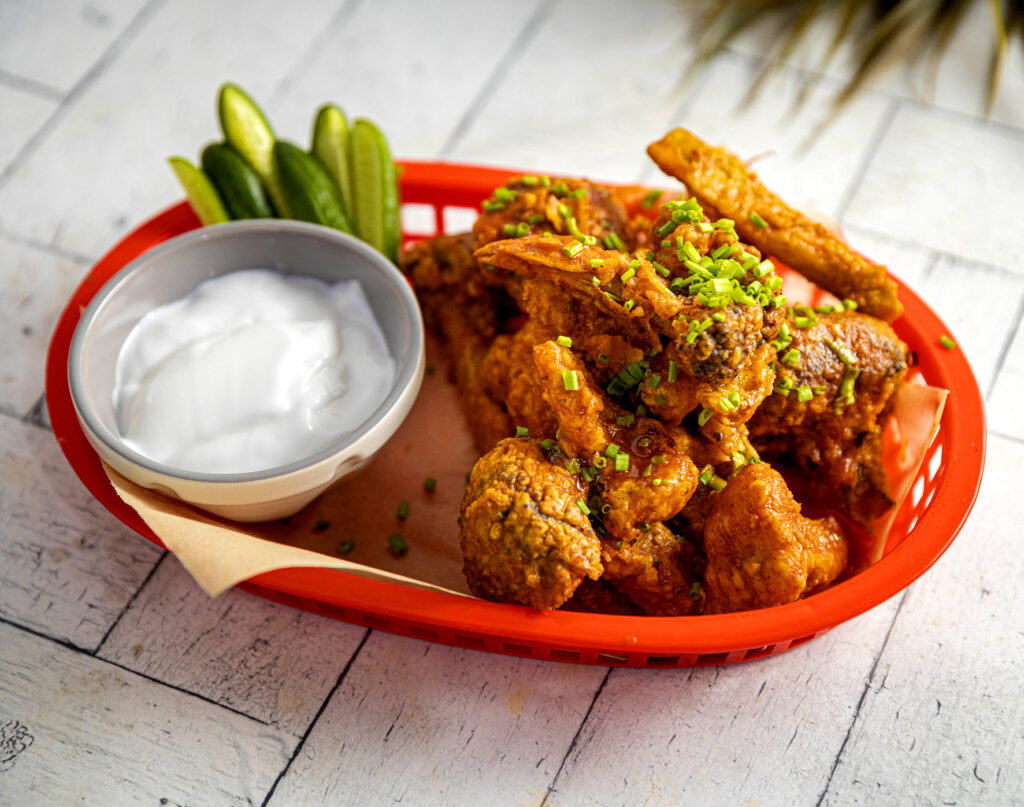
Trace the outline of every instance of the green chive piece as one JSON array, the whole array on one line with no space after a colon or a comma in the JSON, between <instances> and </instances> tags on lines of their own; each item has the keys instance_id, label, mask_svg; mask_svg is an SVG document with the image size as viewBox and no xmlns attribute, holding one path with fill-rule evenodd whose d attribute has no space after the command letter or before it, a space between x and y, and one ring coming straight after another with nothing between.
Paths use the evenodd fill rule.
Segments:
<instances>
[{"instance_id":1,"label":"green chive piece","mask_svg":"<svg viewBox=\"0 0 1024 807\"><path fill-rule=\"evenodd\" d=\"M765 229L767 225L766 221L757 213L755 212L750 215L750 219L753 224L759 229Z\"/></svg>"},{"instance_id":2,"label":"green chive piece","mask_svg":"<svg viewBox=\"0 0 1024 807\"><path fill-rule=\"evenodd\" d=\"M951 351L955 349L957 345L955 341L947 335L942 335L939 339L939 344L946 349Z\"/></svg>"},{"instance_id":3,"label":"green chive piece","mask_svg":"<svg viewBox=\"0 0 1024 807\"><path fill-rule=\"evenodd\" d=\"M605 454L606 457L613 458L617 456L620 451L620 447L614 443L609 443L606 449Z\"/></svg>"},{"instance_id":4,"label":"green chive piece","mask_svg":"<svg viewBox=\"0 0 1024 807\"><path fill-rule=\"evenodd\" d=\"M581 497L576 500L577 506L583 514L588 516L591 514L591 510L586 503L582 497Z\"/></svg>"},{"instance_id":5,"label":"green chive piece","mask_svg":"<svg viewBox=\"0 0 1024 807\"><path fill-rule=\"evenodd\" d=\"M635 270L632 266L620 276L620 280L623 284L635 276Z\"/></svg>"},{"instance_id":6,"label":"green chive piece","mask_svg":"<svg viewBox=\"0 0 1024 807\"><path fill-rule=\"evenodd\" d=\"M800 358L800 351L796 349L790 349L780 359L782 363L792 367L797 366Z\"/></svg>"},{"instance_id":7,"label":"green chive piece","mask_svg":"<svg viewBox=\"0 0 1024 807\"><path fill-rule=\"evenodd\" d=\"M504 210L505 206L504 203L500 202L487 200L482 203L482 208L488 212L492 212Z\"/></svg>"},{"instance_id":8,"label":"green chive piece","mask_svg":"<svg viewBox=\"0 0 1024 807\"><path fill-rule=\"evenodd\" d=\"M597 359L597 361L602 364L606 364L610 361L610 357L604 353L599 353Z\"/></svg>"},{"instance_id":9,"label":"green chive piece","mask_svg":"<svg viewBox=\"0 0 1024 807\"><path fill-rule=\"evenodd\" d=\"M713 410L705 406L698 417L698 422L699 426L704 426L712 416Z\"/></svg>"},{"instance_id":10,"label":"green chive piece","mask_svg":"<svg viewBox=\"0 0 1024 807\"><path fill-rule=\"evenodd\" d=\"M592 259L589 264L591 269L598 269L602 267L604 263L604 261L600 259Z\"/></svg>"},{"instance_id":11,"label":"green chive piece","mask_svg":"<svg viewBox=\"0 0 1024 807\"><path fill-rule=\"evenodd\" d=\"M802 403L812 400L813 394L809 386L805 385L802 385L796 388L797 400Z\"/></svg>"},{"instance_id":12,"label":"green chive piece","mask_svg":"<svg viewBox=\"0 0 1024 807\"><path fill-rule=\"evenodd\" d=\"M858 306L857 302L849 298L844 298L842 301L843 307L847 310L857 310Z\"/></svg>"},{"instance_id":13,"label":"green chive piece","mask_svg":"<svg viewBox=\"0 0 1024 807\"><path fill-rule=\"evenodd\" d=\"M668 368L667 379L670 382L677 382L677 364L675 360L670 360Z\"/></svg>"},{"instance_id":14,"label":"green chive piece","mask_svg":"<svg viewBox=\"0 0 1024 807\"><path fill-rule=\"evenodd\" d=\"M530 175L525 175L520 178L520 183L528 187L534 187L538 185L539 181L538 177Z\"/></svg>"},{"instance_id":15,"label":"green chive piece","mask_svg":"<svg viewBox=\"0 0 1024 807\"><path fill-rule=\"evenodd\" d=\"M579 387L576 370L567 370L562 373L564 387L566 391L578 391Z\"/></svg>"},{"instance_id":16,"label":"green chive piece","mask_svg":"<svg viewBox=\"0 0 1024 807\"><path fill-rule=\"evenodd\" d=\"M650 209L661 197L664 191L656 190L650 190L643 198L641 204L644 209Z\"/></svg>"},{"instance_id":17,"label":"green chive piece","mask_svg":"<svg viewBox=\"0 0 1024 807\"><path fill-rule=\"evenodd\" d=\"M516 236L516 226L513 224L505 224L502 229L503 234L507 236Z\"/></svg>"},{"instance_id":18,"label":"green chive piece","mask_svg":"<svg viewBox=\"0 0 1024 807\"><path fill-rule=\"evenodd\" d=\"M700 232L708 233L713 231L714 227L710 222L701 222L697 225Z\"/></svg>"},{"instance_id":19,"label":"green chive piece","mask_svg":"<svg viewBox=\"0 0 1024 807\"><path fill-rule=\"evenodd\" d=\"M628 471L630 459L628 454L622 453L618 453L614 459L614 467L616 471L621 472Z\"/></svg>"},{"instance_id":20,"label":"green chive piece","mask_svg":"<svg viewBox=\"0 0 1024 807\"><path fill-rule=\"evenodd\" d=\"M427 477L424 481L423 486L425 491L429 493L436 490L437 483L435 478L431 477Z\"/></svg>"},{"instance_id":21,"label":"green chive piece","mask_svg":"<svg viewBox=\"0 0 1024 807\"><path fill-rule=\"evenodd\" d=\"M568 245L562 248L563 254L570 258L575 258L584 248L583 244L577 241L570 245Z\"/></svg>"},{"instance_id":22,"label":"green chive piece","mask_svg":"<svg viewBox=\"0 0 1024 807\"><path fill-rule=\"evenodd\" d=\"M408 502L404 501L399 504L396 515L399 520L404 520L407 518L409 510L409 506Z\"/></svg>"},{"instance_id":23,"label":"green chive piece","mask_svg":"<svg viewBox=\"0 0 1024 807\"><path fill-rule=\"evenodd\" d=\"M702 589L701 583L698 581L694 581L691 585L689 594L690 594L691 599L695 600L699 599L701 595Z\"/></svg>"},{"instance_id":24,"label":"green chive piece","mask_svg":"<svg viewBox=\"0 0 1024 807\"><path fill-rule=\"evenodd\" d=\"M397 558L403 555L408 551L409 547L401 534L396 533L388 536L387 539L392 552Z\"/></svg>"},{"instance_id":25,"label":"green chive piece","mask_svg":"<svg viewBox=\"0 0 1024 807\"><path fill-rule=\"evenodd\" d=\"M626 414L628 415L618 416L616 420L617 425L632 425L635 420L635 416L631 414Z\"/></svg>"},{"instance_id":26,"label":"green chive piece","mask_svg":"<svg viewBox=\"0 0 1024 807\"><path fill-rule=\"evenodd\" d=\"M572 338L565 336L561 335L557 337L556 341L558 345L569 348L572 347Z\"/></svg>"},{"instance_id":27,"label":"green chive piece","mask_svg":"<svg viewBox=\"0 0 1024 807\"><path fill-rule=\"evenodd\" d=\"M527 427L517 426L516 429L516 437L520 437L520 438L529 436L529 431Z\"/></svg>"}]
</instances>

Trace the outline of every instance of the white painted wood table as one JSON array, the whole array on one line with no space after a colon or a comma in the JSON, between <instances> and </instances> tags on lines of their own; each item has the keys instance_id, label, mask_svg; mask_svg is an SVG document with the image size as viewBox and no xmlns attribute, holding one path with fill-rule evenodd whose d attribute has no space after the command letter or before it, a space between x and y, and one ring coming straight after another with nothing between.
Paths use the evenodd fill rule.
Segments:
<instances>
[{"instance_id":1,"label":"white painted wood table","mask_svg":"<svg viewBox=\"0 0 1024 807\"><path fill-rule=\"evenodd\" d=\"M308 2L177 0L0 0L0 780L0 805L385 805L663 805L1024 804L1024 421L1019 415L1024 388L1024 56L1013 50L998 103L987 120L972 81L987 58L987 7L979 2L940 73L931 103L922 100L924 69L896 72L850 106L812 148L801 145L850 67L840 55L798 114L787 111L815 59L814 47L794 55L752 105L742 99L773 38L770 31L737 39L696 85L680 88L676 81L693 55L691 20L681 0L627 4L603 0ZM980 499L963 533L938 564L904 593L811 643L762 662L690 671L645 671L561 665L449 648L335 622L233 591L211 601L174 560L128 531L89 496L66 465L49 430L42 392L44 354L57 314L89 265L126 231L181 196L163 158L195 150L216 132L211 101L220 82L230 77L263 101L279 130L304 141L312 109L328 98L382 123L398 156L482 162L617 180L657 180L642 147L672 125L682 124L747 156L773 150L757 166L768 183L793 201L837 216L858 248L888 263L944 317L972 362L989 409L988 464Z\"/></svg>"}]
</instances>

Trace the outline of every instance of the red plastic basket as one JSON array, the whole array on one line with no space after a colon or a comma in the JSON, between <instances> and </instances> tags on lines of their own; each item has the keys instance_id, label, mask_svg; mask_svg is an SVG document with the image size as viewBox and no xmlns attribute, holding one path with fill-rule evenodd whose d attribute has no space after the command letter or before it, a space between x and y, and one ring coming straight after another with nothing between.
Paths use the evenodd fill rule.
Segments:
<instances>
[{"instance_id":1,"label":"red plastic basket","mask_svg":"<svg viewBox=\"0 0 1024 807\"><path fill-rule=\"evenodd\" d=\"M803 643L891 598L921 575L942 555L961 529L973 505L981 482L985 450L984 412L977 383L962 352L939 349L938 338L949 330L911 290L901 284L899 294L906 311L893 327L917 354L924 381L951 391L939 429L911 491L897 515L883 558L871 567L824 592L798 602L765 610L692 617L644 617L548 612L420 590L322 568L294 568L258 575L239 586L263 597L351 623L444 644L532 658L588 664L657 668L689 667L738 662L773 655ZM67 364L70 341L84 307L110 277L142 252L199 224L186 203L181 203L147 222L128 235L94 266L71 298L58 323L48 353L46 391L54 432L73 470L97 499L122 522L155 544L163 544L134 511L117 497L77 422L68 387ZM453 164L407 162L402 164L403 228L407 241L466 227L492 189L518 172Z\"/></svg>"}]
</instances>

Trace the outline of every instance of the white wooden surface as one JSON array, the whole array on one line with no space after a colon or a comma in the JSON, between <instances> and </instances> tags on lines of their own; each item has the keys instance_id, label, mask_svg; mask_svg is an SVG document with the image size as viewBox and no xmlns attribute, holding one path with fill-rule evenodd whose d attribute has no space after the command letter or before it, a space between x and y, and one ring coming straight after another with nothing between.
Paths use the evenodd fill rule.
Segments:
<instances>
[{"instance_id":1,"label":"white wooden surface","mask_svg":"<svg viewBox=\"0 0 1024 807\"><path fill-rule=\"evenodd\" d=\"M840 53L801 113L786 110L816 61L815 40L784 64L753 105L742 100L774 37L769 29L742 36L694 86L677 82L692 56L692 18L681 0L624 4L610 0L226 2L203 0L0 0L0 794L0 805L113 804L719 805L1024 804L1024 509L1018 487L1024 474L1024 351L1021 205L1024 193L1024 54L1014 49L992 120L984 120L970 75L987 60L984 4L978 3L935 85L934 103L923 100L924 68L897 71L852 105L809 150L802 145L850 65ZM170 153L192 154L215 133L212 97L222 79L238 80L264 102L281 133L304 142L314 106L329 98L383 123L398 155L504 164L618 180L661 181L642 156L645 143L673 124L685 125L748 156L771 151L757 164L765 179L795 202L838 216L857 247L890 263L946 320L974 367L989 406L989 460L981 497L961 536L938 564L906 592L817 640L778 657L737 666L689 671L612 670L535 662L437 646L334 622L233 591L211 602L172 558L134 536L93 501L63 462L40 406L44 352L59 310L88 265L120 235L180 195L163 160Z\"/></svg>"}]
</instances>

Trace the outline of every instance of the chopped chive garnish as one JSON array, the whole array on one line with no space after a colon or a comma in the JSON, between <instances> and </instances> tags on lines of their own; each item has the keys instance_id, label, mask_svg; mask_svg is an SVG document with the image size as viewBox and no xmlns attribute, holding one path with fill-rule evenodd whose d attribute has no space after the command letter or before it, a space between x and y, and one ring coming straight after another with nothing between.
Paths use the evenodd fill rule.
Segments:
<instances>
[{"instance_id":1,"label":"chopped chive garnish","mask_svg":"<svg viewBox=\"0 0 1024 807\"><path fill-rule=\"evenodd\" d=\"M591 269L598 269L602 267L604 263L604 261L600 259L592 259L589 264Z\"/></svg>"},{"instance_id":2,"label":"chopped chive garnish","mask_svg":"<svg viewBox=\"0 0 1024 807\"><path fill-rule=\"evenodd\" d=\"M694 581L691 585L689 594L690 594L691 599L696 600L700 598L702 589L701 583L698 581Z\"/></svg>"},{"instance_id":3,"label":"chopped chive garnish","mask_svg":"<svg viewBox=\"0 0 1024 807\"><path fill-rule=\"evenodd\" d=\"M667 378L669 382L675 382L677 379L677 363L673 360L669 361L668 369Z\"/></svg>"},{"instance_id":4,"label":"chopped chive garnish","mask_svg":"<svg viewBox=\"0 0 1024 807\"><path fill-rule=\"evenodd\" d=\"M545 216L542 214L536 214L529 217L528 222L529 224L534 225L541 223L545 220Z\"/></svg>"},{"instance_id":5,"label":"chopped chive garnish","mask_svg":"<svg viewBox=\"0 0 1024 807\"><path fill-rule=\"evenodd\" d=\"M755 212L750 215L750 219L753 224L759 229L765 229L767 225L766 221L757 213Z\"/></svg>"},{"instance_id":6,"label":"chopped chive garnish","mask_svg":"<svg viewBox=\"0 0 1024 807\"><path fill-rule=\"evenodd\" d=\"M591 510L587 504L582 497L577 499L576 503L580 511L585 515L591 515Z\"/></svg>"},{"instance_id":7,"label":"chopped chive garnish","mask_svg":"<svg viewBox=\"0 0 1024 807\"><path fill-rule=\"evenodd\" d=\"M594 466L602 470L607 464L607 457L599 456L594 459Z\"/></svg>"},{"instance_id":8,"label":"chopped chive garnish","mask_svg":"<svg viewBox=\"0 0 1024 807\"><path fill-rule=\"evenodd\" d=\"M525 175L520 178L520 183L528 187L535 187L539 182L538 177L531 175Z\"/></svg>"},{"instance_id":9,"label":"chopped chive garnish","mask_svg":"<svg viewBox=\"0 0 1024 807\"><path fill-rule=\"evenodd\" d=\"M858 306L857 302L853 300L845 297L842 301L843 307L847 310L857 310Z\"/></svg>"},{"instance_id":10,"label":"chopped chive garnish","mask_svg":"<svg viewBox=\"0 0 1024 807\"><path fill-rule=\"evenodd\" d=\"M650 388L655 389L659 386L661 379L660 375L656 374L652 374L647 380L647 384Z\"/></svg>"},{"instance_id":11,"label":"chopped chive garnish","mask_svg":"<svg viewBox=\"0 0 1024 807\"><path fill-rule=\"evenodd\" d=\"M805 316L796 316L793 320L795 326L800 329L808 329L817 325L817 320L813 318Z\"/></svg>"},{"instance_id":12,"label":"chopped chive garnish","mask_svg":"<svg viewBox=\"0 0 1024 807\"><path fill-rule=\"evenodd\" d=\"M505 206L503 202L493 201L487 200L482 203L482 207L485 211L492 212L504 210Z\"/></svg>"},{"instance_id":13,"label":"chopped chive garnish","mask_svg":"<svg viewBox=\"0 0 1024 807\"><path fill-rule=\"evenodd\" d=\"M516 199L518 195L517 192L505 187L499 187L494 191L493 196L498 200L504 202L512 201Z\"/></svg>"},{"instance_id":14,"label":"chopped chive garnish","mask_svg":"<svg viewBox=\"0 0 1024 807\"><path fill-rule=\"evenodd\" d=\"M614 459L614 467L616 471L623 472L629 470L629 455L624 453L618 453Z\"/></svg>"},{"instance_id":15,"label":"chopped chive garnish","mask_svg":"<svg viewBox=\"0 0 1024 807\"><path fill-rule=\"evenodd\" d=\"M604 244L608 249L612 249L624 252L628 252L626 245L618 234L614 232L607 235L604 239Z\"/></svg>"},{"instance_id":16,"label":"chopped chive garnish","mask_svg":"<svg viewBox=\"0 0 1024 807\"><path fill-rule=\"evenodd\" d=\"M423 485L425 492L435 492L437 483L435 478L431 477L427 477L424 481Z\"/></svg>"},{"instance_id":17,"label":"chopped chive garnish","mask_svg":"<svg viewBox=\"0 0 1024 807\"><path fill-rule=\"evenodd\" d=\"M557 344L564 347L572 347L572 339L569 337L563 335L559 335L556 340Z\"/></svg>"},{"instance_id":18,"label":"chopped chive garnish","mask_svg":"<svg viewBox=\"0 0 1024 807\"><path fill-rule=\"evenodd\" d=\"M712 408L705 407L701 412L698 418L698 422L699 426L704 426L712 416L713 412Z\"/></svg>"},{"instance_id":19,"label":"chopped chive garnish","mask_svg":"<svg viewBox=\"0 0 1024 807\"><path fill-rule=\"evenodd\" d=\"M542 186L547 187L551 186L551 182L550 177L546 176L540 176L540 182Z\"/></svg>"},{"instance_id":20,"label":"chopped chive garnish","mask_svg":"<svg viewBox=\"0 0 1024 807\"><path fill-rule=\"evenodd\" d=\"M792 367L797 366L800 358L800 351L794 348L787 351L780 359L782 363Z\"/></svg>"},{"instance_id":21,"label":"chopped chive garnish","mask_svg":"<svg viewBox=\"0 0 1024 807\"><path fill-rule=\"evenodd\" d=\"M652 261L652 265L656 272L663 277L670 277L670 271L664 266L658 262Z\"/></svg>"},{"instance_id":22,"label":"chopped chive garnish","mask_svg":"<svg viewBox=\"0 0 1024 807\"><path fill-rule=\"evenodd\" d=\"M605 353L599 353L597 359L597 361L602 364L606 364L610 361L610 357Z\"/></svg>"},{"instance_id":23,"label":"chopped chive garnish","mask_svg":"<svg viewBox=\"0 0 1024 807\"><path fill-rule=\"evenodd\" d=\"M632 310L635 305L635 301L631 299L624 302L624 308L627 312Z\"/></svg>"},{"instance_id":24,"label":"chopped chive garnish","mask_svg":"<svg viewBox=\"0 0 1024 807\"><path fill-rule=\"evenodd\" d=\"M529 431L527 427L517 426L516 429L516 437L529 437Z\"/></svg>"},{"instance_id":25,"label":"chopped chive garnish","mask_svg":"<svg viewBox=\"0 0 1024 807\"><path fill-rule=\"evenodd\" d=\"M564 387L566 391L578 391L579 387L576 370L567 370L562 373Z\"/></svg>"},{"instance_id":26,"label":"chopped chive garnish","mask_svg":"<svg viewBox=\"0 0 1024 807\"><path fill-rule=\"evenodd\" d=\"M399 504L396 515L399 520L403 520L407 518L409 510L409 503L404 501Z\"/></svg>"},{"instance_id":27,"label":"chopped chive garnish","mask_svg":"<svg viewBox=\"0 0 1024 807\"><path fill-rule=\"evenodd\" d=\"M658 478L656 478L652 480L652 485L656 487L661 485L662 483L662 479Z\"/></svg>"},{"instance_id":28,"label":"chopped chive garnish","mask_svg":"<svg viewBox=\"0 0 1024 807\"><path fill-rule=\"evenodd\" d=\"M570 258L575 258L584 248L583 244L577 241L562 248L563 254Z\"/></svg>"},{"instance_id":29,"label":"chopped chive garnish","mask_svg":"<svg viewBox=\"0 0 1024 807\"><path fill-rule=\"evenodd\" d=\"M700 222L697 226L701 232L708 233L713 231L714 227L710 222Z\"/></svg>"},{"instance_id":30,"label":"chopped chive garnish","mask_svg":"<svg viewBox=\"0 0 1024 807\"><path fill-rule=\"evenodd\" d=\"M387 540L392 551L395 556L399 557L403 555L408 551L409 547L401 534L396 533L388 536Z\"/></svg>"},{"instance_id":31,"label":"chopped chive garnish","mask_svg":"<svg viewBox=\"0 0 1024 807\"><path fill-rule=\"evenodd\" d=\"M796 393L798 402L806 402L812 400L813 394L809 386L806 385L802 385L796 388Z\"/></svg>"},{"instance_id":32,"label":"chopped chive garnish","mask_svg":"<svg viewBox=\"0 0 1024 807\"><path fill-rule=\"evenodd\" d=\"M824 340L827 345L847 367L852 367L857 365L857 358L850 348L844 344L836 341L826 336Z\"/></svg>"},{"instance_id":33,"label":"chopped chive garnish","mask_svg":"<svg viewBox=\"0 0 1024 807\"><path fill-rule=\"evenodd\" d=\"M587 194L587 190L584 188L578 188L571 192L571 196L575 198L584 198Z\"/></svg>"},{"instance_id":34,"label":"chopped chive garnish","mask_svg":"<svg viewBox=\"0 0 1024 807\"><path fill-rule=\"evenodd\" d=\"M644 209L650 209L662 196L663 192L659 190L650 190L643 198L641 204Z\"/></svg>"},{"instance_id":35,"label":"chopped chive garnish","mask_svg":"<svg viewBox=\"0 0 1024 807\"><path fill-rule=\"evenodd\" d=\"M605 454L606 457L613 458L617 456L620 450L620 448L617 444L613 443L609 443L606 449Z\"/></svg>"},{"instance_id":36,"label":"chopped chive garnish","mask_svg":"<svg viewBox=\"0 0 1024 807\"><path fill-rule=\"evenodd\" d=\"M946 335L942 335L939 339L939 344L943 347L948 350L954 350L957 346L956 342L953 339Z\"/></svg>"},{"instance_id":37,"label":"chopped chive garnish","mask_svg":"<svg viewBox=\"0 0 1024 807\"><path fill-rule=\"evenodd\" d=\"M632 425L635 420L635 416L631 414L626 414L628 415L618 416L616 420L617 425Z\"/></svg>"},{"instance_id":38,"label":"chopped chive garnish","mask_svg":"<svg viewBox=\"0 0 1024 807\"><path fill-rule=\"evenodd\" d=\"M338 552L343 555L347 555L353 550L355 546L355 542L351 540L346 540L339 543L338 548Z\"/></svg>"},{"instance_id":39,"label":"chopped chive garnish","mask_svg":"<svg viewBox=\"0 0 1024 807\"><path fill-rule=\"evenodd\" d=\"M503 234L509 236L515 236L516 232L516 225L512 224L505 224L502 229Z\"/></svg>"},{"instance_id":40,"label":"chopped chive garnish","mask_svg":"<svg viewBox=\"0 0 1024 807\"><path fill-rule=\"evenodd\" d=\"M547 451L551 451L555 446L555 441L549 438L544 438L541 442L542 447Z\"/></svg>"},{"instance_id":41,"label":"chopped chive garnish","mask_svg":"<svg viewBox=\"0 0 1024 807\"><path fill-rule=\"evenodd\" d=\"M597 276L592 276L591 281L591 283L595 286L600 286L601 281L600 280Z\"/></svg>"}]
</instances>

